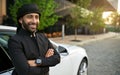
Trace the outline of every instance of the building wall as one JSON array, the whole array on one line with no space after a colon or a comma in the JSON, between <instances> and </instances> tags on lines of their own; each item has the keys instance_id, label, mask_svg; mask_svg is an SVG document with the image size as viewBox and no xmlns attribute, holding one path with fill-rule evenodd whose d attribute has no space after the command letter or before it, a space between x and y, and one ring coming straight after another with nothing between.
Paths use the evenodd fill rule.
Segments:
<instances>
[{"instance_id":1,"label":"building wall","mask_svg":"<svg viewBox=\"0 0 120 75\"><path fill-rule=\"evenodd\" d=\"M6 15L6 0L0 0L0 25L2 22L3 15Z\"/></svg>"}]
</instances>

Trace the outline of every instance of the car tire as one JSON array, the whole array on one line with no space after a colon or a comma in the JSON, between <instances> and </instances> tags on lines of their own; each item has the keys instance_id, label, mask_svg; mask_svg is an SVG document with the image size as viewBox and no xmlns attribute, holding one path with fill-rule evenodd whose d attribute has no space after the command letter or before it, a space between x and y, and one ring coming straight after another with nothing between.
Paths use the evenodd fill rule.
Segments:
<instances>
[{"instance_id":1,"label":"car tire","mask_svg":"<svg viewBox=\"0 0 120 75\"><path fill-rule=\"evenodd\" d=\"M87 63L88 64L86 59L83 59L81 63L80 64L77 75L88 75L87 65L88 67Z\"/></svg>"}]
</instances>

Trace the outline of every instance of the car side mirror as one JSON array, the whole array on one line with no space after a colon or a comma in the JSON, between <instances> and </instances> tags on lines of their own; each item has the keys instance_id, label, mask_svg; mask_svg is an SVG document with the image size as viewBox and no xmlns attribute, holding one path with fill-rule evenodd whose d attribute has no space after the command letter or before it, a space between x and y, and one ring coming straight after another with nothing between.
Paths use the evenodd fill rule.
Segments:
<instances>
[{"instance_id":1,"label":"car side mirror","mask_svg":"<svg viewBox=\"0 0 120 75\"><path fill-rule=\"evenodd\" d=\"M65 56L68 55L68 51L66 50L67 49L61 46L58 46L58 51L61 55Z\"/></svg>"}]
</instances>

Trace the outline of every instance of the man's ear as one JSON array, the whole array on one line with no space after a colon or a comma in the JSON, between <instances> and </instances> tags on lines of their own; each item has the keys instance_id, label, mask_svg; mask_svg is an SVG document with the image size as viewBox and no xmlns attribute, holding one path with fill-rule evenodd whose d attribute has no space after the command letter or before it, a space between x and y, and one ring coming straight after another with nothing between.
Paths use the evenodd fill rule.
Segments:
<instances>
[{"instance_id":1,"label":"man's ear","mask_svg":"<svg viewBox=\"0 0 120 75\"><path fill-rule=\"evenodd\" d=\"M20 21L18 22L22 24L22 18L21 18L17 21Z\"/></svg>"}]
</instances>

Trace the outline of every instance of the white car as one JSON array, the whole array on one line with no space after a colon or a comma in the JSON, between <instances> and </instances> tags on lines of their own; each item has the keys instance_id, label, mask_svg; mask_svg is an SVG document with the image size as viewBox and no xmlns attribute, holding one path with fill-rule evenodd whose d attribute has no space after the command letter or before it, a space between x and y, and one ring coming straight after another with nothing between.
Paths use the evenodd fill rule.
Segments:
<instances>
[{"instance_id":1,"label":"white car","mask_svg":"<svg viewBox=\"0 0 120 75\"><path fill-rule=\"evenodd\" d=\"M61 57L61 62L57 65L54 67L50 67L50 75L87 75L88 63L88 57L84 48L83 48L76 46L67 45L61 44L56 43L51 40L50 40L54 47L59 53ZM0 25L0 75L11 75L12 71L14 68L14 66L13 66L9 56L7 53L8 49L7 44L7 42L10 36L13 36L16 32L16 27L4 26Z\"/></svg>"}]
</instances>

